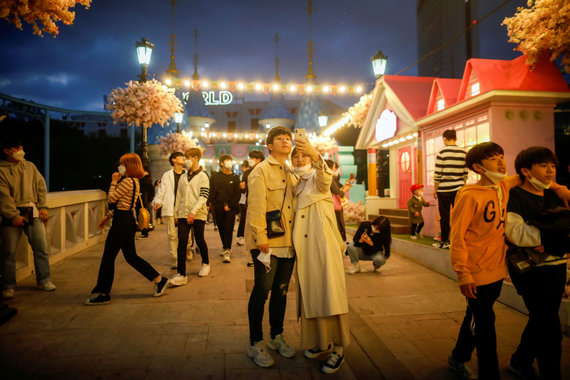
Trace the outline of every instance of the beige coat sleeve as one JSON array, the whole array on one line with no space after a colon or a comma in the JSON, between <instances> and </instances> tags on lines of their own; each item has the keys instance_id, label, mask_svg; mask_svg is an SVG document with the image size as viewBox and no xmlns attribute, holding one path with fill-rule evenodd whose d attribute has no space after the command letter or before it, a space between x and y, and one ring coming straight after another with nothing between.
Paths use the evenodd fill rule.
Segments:
<instances>
[{"instance_id":1,"label":"beige coat sleeve","mask_svg":"<svg viewBox=\"0 0 570 380\"><path fill-rule=\"evenodd\" d=\"M253 231L256 237L256 245L263 245L268 243L267 232L266 230L267 226L265 217L267 210L267 201L266 197L267 191L266 181L261 170L253 170L248 177L248 195L247 220Z\"/></svg>"}]
</instances>

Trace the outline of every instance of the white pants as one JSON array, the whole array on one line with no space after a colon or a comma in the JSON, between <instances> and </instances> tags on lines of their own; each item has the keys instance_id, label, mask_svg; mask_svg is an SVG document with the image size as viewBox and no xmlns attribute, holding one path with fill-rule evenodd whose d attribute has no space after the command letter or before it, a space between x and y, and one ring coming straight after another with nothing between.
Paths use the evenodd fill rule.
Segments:
<instances>
[{"instance_id":1,"label":"white pants","mask_svg":"<svg viewBox=\"0 0 570 380\"><path fill-rule=\"evenodd\" d=\"M163 216L166 223L169 243L169 251L174 260L178 259L177 258L178 238L178 230L175 224L175 218L172 216Z\"/></svg>"}]
</instances>

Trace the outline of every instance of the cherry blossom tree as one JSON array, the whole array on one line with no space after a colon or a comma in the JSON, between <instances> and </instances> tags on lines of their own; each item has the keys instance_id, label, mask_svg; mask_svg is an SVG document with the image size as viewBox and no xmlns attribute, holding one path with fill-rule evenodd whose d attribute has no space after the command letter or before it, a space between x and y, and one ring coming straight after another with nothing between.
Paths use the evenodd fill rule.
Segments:
<instances>
[{"instance_id":1,"label":"cherry blossom tree","mask_svg":"<svg viewBox=\"0 0 570 380\"><path fill-rule=\"evenodd\" d=\"M509 41L519 45L514 49L523 52L527 57L526 63L530 66L534 66L542 54L550 54L550 61L561 57L566 72L570 73L570 2L566 0L528 0L527 4L529 8L519 7L513 17L505 18L502 25L507 25Z\"/></svg>"},{"instance_id":2,"label":"cherry blossom tree","mask_svg":"<svg viewBox=\"0 0 570 380\"><path fill-rule=\"evenodd\" d=\"M75 18L75 12L69 10L77 4L82 5L88 9L92 0L4 0L0 2L0 17L14 24L17 28L22 30L22 21L32 25L33 27L33 33L39 36L43 36L43 32L50 34L55 37L59 32L56 22L60 21L66 25L72 25ZM39 22L42 26L37 26Z\"/></svg>"},{"instance_id":3,"label":"cherry blossom tree","mask_svg":"<svg viewBox=\"0 0 570 380\"><path fill-rule=\"evenodd\" d=\"M188 149L193 148L201 148L198 143L198 138L192 138L191 134L185 131L180 132L182 133L174 132L176 133L170 132L165 136L159 138L159 146L161 155L166 155L170 154L174 152L180 152L185 153Z\"/></svg>"}]
</instances>

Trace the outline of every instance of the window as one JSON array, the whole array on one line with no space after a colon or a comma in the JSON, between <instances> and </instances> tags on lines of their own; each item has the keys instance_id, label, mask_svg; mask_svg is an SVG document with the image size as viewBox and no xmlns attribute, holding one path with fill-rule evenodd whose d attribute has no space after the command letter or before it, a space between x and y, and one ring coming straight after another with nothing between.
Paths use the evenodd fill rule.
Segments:
<instances>
[{"instance_id":1,"label":"window","mask_svg":"<svg viewBox=\"0 0 570 380\"><path fill-rule=\"evenodd\" d=\"M444 109L445 107L445 103L444 99L439 99L437 102L437 111L440 111Z\"/></svg>"},{"instance_id":2,"label":"window","mask_svg":"<svg viewBox=\"0 0 570 380\"><path fill-rule=\"evenodd\" d=\"M471 96L474 96L479 94L480 92L480 85L479 83L475 83L471 85Z\"/></svg>"},{"instance_id":3,"label":"window","mask_svg":"<svg viewBox=\"0 0 570 380\"><path fill-rule=\"evenodd\" d=\"M258 130L259 126L259 119L257 118L252 118L251 121L251 130Z\"/></svg>"},{"instance_id":4,"label":"window","mask_svg":"<svg viewBox=\"0 0 570 380\"><path fill-rule=\"evenodd\" d=\"M228 132L235 132L236 128L236 122L235 120L231 120L229 121L228 122Z\"/></svg>"}]
</instances>

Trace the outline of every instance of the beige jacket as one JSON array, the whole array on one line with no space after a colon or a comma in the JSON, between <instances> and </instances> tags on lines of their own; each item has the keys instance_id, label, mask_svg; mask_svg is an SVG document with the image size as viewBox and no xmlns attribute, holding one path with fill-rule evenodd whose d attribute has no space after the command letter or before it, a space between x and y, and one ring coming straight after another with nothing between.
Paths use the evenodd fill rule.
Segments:
<instances>
[{"instance_id":1,"label":"beige jacket","mask_svg":"<svg viewBox=\"0 0 570 380\"><path fill-rule=\"evenodd\" d=\"M273 156L269 156L266 160L258 164L248 176L248 204L245 231L246 246L248 250L257 249L258 245L267 244L271 247L292 247L292 233L294 213L293 195L298 181L287 165L280 164ZM285 232L284 236L268 239L267 236L265 215L268 211L281 210ZM284 193L286 189L285 198Z\"/></svg>"}]
</instances>

